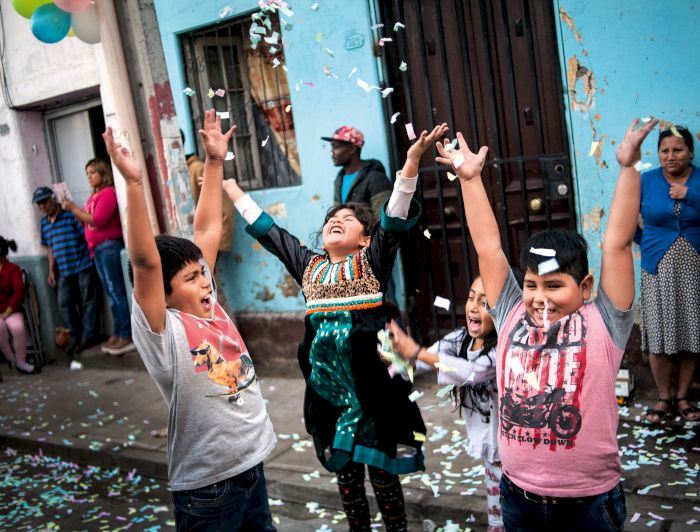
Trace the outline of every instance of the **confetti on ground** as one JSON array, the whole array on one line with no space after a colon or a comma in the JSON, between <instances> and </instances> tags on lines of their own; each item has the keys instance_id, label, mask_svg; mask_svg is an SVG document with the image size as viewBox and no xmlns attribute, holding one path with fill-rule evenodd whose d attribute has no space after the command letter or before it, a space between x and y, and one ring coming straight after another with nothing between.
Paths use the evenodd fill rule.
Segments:
<instances>
[{"instance_id":1,"label":"confetti on ground","mask_svg":"<svg viewBox=\"0 0 700 532\"><path fill-rule=\"evenodd\" d=\"M186 87L183 91L183 92L186 96L190 97L196 94L196 92L192 89L190 87Z\"/></svg>"},{"instance_id":2,"label":"confetti on ground","mask_svg":"<svg viewBox=\"0 0 700 532\"><path fill-rule=\"evenodd\" d=\"M414 140L416 137L412 123L406 123L405 126L406 132L409 140Z\"/></svg>"}]
</instances>

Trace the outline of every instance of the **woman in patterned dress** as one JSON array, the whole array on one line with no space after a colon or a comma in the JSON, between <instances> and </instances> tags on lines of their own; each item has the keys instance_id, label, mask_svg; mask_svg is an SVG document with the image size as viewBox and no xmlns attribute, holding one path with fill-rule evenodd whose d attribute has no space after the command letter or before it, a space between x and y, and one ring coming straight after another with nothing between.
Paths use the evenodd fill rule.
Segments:
<instances>
[{"instance_id":1,"label":"woman in patterned dress","mask_svg":"<svg viewBox=\"0 0 700 532\"><path fill-rule=\"evenodd\" d=\"M686 421L700 420L700 410L688 401L687 394L694 375L700 350L700 170L691 164L694 153L693 135L684 126L672 126L659 132L658 153L661 166L641 175L641 213L643 229L639 231L637 240L641 249L641 319L642 349L650 353L650 366L657 386L658 400L645 414L648 422L657 423L672 412L674 401L678 412ZM676 394L672 396L671 383L673 370L678 367Z\"/></svg>"}]
</instances>

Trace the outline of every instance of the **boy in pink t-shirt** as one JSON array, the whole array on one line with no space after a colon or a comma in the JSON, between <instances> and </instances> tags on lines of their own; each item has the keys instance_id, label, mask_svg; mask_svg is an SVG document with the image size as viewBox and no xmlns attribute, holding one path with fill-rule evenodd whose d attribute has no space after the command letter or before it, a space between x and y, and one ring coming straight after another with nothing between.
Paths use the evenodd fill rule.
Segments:
<instances>
[{"instance_id":1,"label":"boy in pink t-shirt","mask_svg":"<svg viewBox=\"0 0 700 532\"><path fill-rule=\"evenodd\" d=\"M634 272L631 248L639 211L640 177L634 166L640 158L641 143L658 121L652 119L638 129L636 119L617 148L617 158L621 167L602 248L601 278L597 297L589 302L595 281L588 272L587 245L583 237L569 230L547 230L530 237L524 245L520 264L525 271L522 289L516 282L501 246L499 229L480 176L488 148L482 147L478 154L472 153L458 132L460 150L447 150L438 142L438 163L454 165L460 181L468 226L478 257L487 299L498 331L497 380L499 399L499 451L504 469L500 487L504 526L508 530L567 530L574 524L585 530L623 530L626 516L616 433L618 416L614 390L616 376L633 321Z\"/></svg>"}]
</instances>

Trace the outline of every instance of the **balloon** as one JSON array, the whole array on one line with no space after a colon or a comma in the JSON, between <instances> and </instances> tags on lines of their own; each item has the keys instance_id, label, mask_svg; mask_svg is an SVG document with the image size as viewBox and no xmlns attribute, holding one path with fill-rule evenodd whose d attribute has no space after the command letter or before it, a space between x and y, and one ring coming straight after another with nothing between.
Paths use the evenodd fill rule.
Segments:
<instances>
[{"instance_id":1,"label":"balloon","mask_svg":"<svg viewBox=\"0 0 700 532\"><path fill-rule=\"evenodd\" d=\"M32 32L37 39L45 43L54 43L59 41L67 35L71 25L71 14L61 10L52 3L43 5L37 8L32 15L30 21L30 27Z\"/></svg>"},{"instance_id":2,"label":"balloon","mask_svg":"<svg viewBox=\"0 0 700 532\"><path fill-rule=\"evenodd\" d=\"M95 44L100 42L99 30L96 12L94 5L90 5L85 9L71 15L71 22L72 28L78 38L82 41L89 44Z\"/></svg>"},{"instance_id":3,"label":"balloon","mask_svg":"<svg viewBox=\"0 0 700 532\"><path fill-rule=\"evenodd\" d=\"M91 5L91 0L54 0L55 5L63 10L67 12L73 13L81 11L85 9Z\"/></svg>"},{"instance_id":4,"label":"balloon","mask_svg":"<svg viewBox=\"0 0 700 532\"><path fill-rule=\"evenodd\" d=\"M40 6L44 4L51 3L51 0L12 0L12 4L17 13L26 18L30 18L36 9Z\"/></svg>"}]
</instances>

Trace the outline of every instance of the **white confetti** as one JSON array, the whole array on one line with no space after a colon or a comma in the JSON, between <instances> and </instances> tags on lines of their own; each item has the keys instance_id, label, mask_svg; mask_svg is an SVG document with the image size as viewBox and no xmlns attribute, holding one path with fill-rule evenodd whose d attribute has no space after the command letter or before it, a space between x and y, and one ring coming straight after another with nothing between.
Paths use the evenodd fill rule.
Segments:
<instances>
[{"instance_id":1,"label":"white confetti","mask_svg":"<svg viewBox=\"0 0 700 532\"><path fill-rule=\"evenodd\" d=\"M272 68L275 68L281 64L281 63L278 58L273 58Z\"/></svg>"},{"instance_id":2,"label":"white confetti","mask_svg":"<svg viewBox=\"0 0 700 532\"><path fill-rule=\"evenodd\" d=\"M230 116L229 112L216 112L217 116L221 118L220 119L224 120L228 120Z\"/></svg>"},{"instance_id":3,"label":"white confetti","mask_svg":"<svg viewBox=\"0 0 700 532\"><path fill-rule=\"evenodd\" d=\"M232 14L234 9L230 6L225 6L224 8L220 9L219 14L219 18L223 18Z\"/></svg>"},{"instance_id":4,"label":"white confetti","mask_svg":"<svg viewBox=\"0 0 700 532\"><path fill-rule=\"evenodd\" d=\"M412 123L406 123L405 126L406 132L409 140L414 140L416 137Z\"/></svg>"},{"instance_id":5,"label":"white confetti","mask_svg":"<svg viewBox=\"0 0 700 532\"><path fill-rule=\"evenodd\" d=\"M215 91L215 95L219 97L224 97L226 93L224 89L220 88Z\"/></svg>"},{"instance_id":6,"label":"white confetti","mask_svg":"<svg viewBox=\"0 0 700 532\"><path fill-rule=\"evenodd\" d=\"M431 237L431 234L429 230L427 229L424 230L423 235L428 239L432 238Z\"/></svg>"},{"instance_id":7,"label":"white confetti","mask_svg":"<svg viewBox=\"0 0 700 532\"><path fill-rule=\"evenodd\" d=\"M456 175L448 171L447 173L447 177L449 181L453 181L458 178L457 177Z\"/></svg>"},{"instance_id":8,"label":"white confetti","mask_svg":"<svg viewBox=\"0 0 700 532\"><path fill-rule=\"evenodd\" d=\"M270 136L268 135L261 143L261 147L265 147L269 140Z\"/></svg>"},{"instance_id":9,"label":"white confetti","mask_svg":"<svg viewBox=\"0 0 700 532\"><path fill-rule=\"evenodd\" d=\"M225 160L232 160L235 158L235 154L233 152L229 151L227 151L227 153L225 157Z\"/></svg>"},{"instance_id":10,"label":"white confetti","mask_svg":"<svg viewBox=\"0 0 700 532\"><path fill-rule=\"evenodd\" d=\"M532 247L529 249L529 253L547 257L555 257L556 255L556 251L550 248L536 248Z\"/></svg>"},{"instance_id":11,"label":"white confetti","mask_svg":"<svg viewBox=\"0 0 700 532\"><path fill-rule=\"evenodd\" d=\"M635 523L641 516L641 514L637 512L635 512L635 513L630 520L630 523Z\"/></svg>"},{"instance_id":12,"label":"white confetti","mask_svg":"<svg viewBox=\"0 0 700 532\"><path fill-rule=\"evenodd\" d=\"M360 78L358 78L356 82L357 85L368 93L370 92L371 88L369 84Z\"/></svg>"},{"instance_id":13,"label":"white confetti","mask_svg":"<svg viewBox=\"0 0 700 532\"><path fill-rule=\"evenodd\" d=\"M312 11L317 11L319 7L319 3L316 2L310 6Z\"/></svg>"},{"instance_id":14,"label":"white confetti","mask_svg":"<svg viewBox=\"0 0 700 532\"><path fill-rule=\"evenodd\" d=\"M190 87L186 87L183 91L183 92L186 96L190 97L196 94L196 92L192 89Z\"/></svg>"},{"instance_id":15,"label":"white confetti","mask_svg":"<svg viewBox=\"0 0 700 532\"><path fill-rule=\"evenodd\" d=\"M386 88L381 91L382 98L386 98L387 97L392 93L394 92L394 88L390 87Z\"/></svg>"},{"instance_id":16,"label":"white confetti","mask_svg":"<svg viewBox=\"0 0 700 532\"><path fill-rule=\"evenodd\" d=\"M348 79L349 79L358 71L357 67L354 67L350 72L349 76L348 74Z\"/></svg>"},{"instance_id":17,"label":"white confetti","mask_svg":"<svg viewBox=\"0 0 700 532\"><path fill-rule=\"evenodd\" d=\"M393 28L395 32L399 30L400 29L405 29L405 25L404 24L400 22L396 22L393 27Z\"/></svg>"},{"instance_id":18,"label":"white confetti","mask_svg":"<svg viewBox=\"0 0 700 532\"><path fill-rule=\"evenodd\" d=\"M393 39L384 37L385 38L380 38L378 42L379 46L381 46L383 47L385 43L389 42L393 42Z\"/></svg>"},{"instance_id":19,"label":"white confetti","mask_svg":"<svg viewBox=\"0 0 700 532\"><path fill-rule=\"evenodd\" d=\"M436 296L433 304L437 307L442 308L447 311L451 310L450 309L451 304L450 300L447 299L440 296Z\"/></svg>"},{"instance_id":20,"label":"white confetti","mask_svg":"<svg viewBox=\"0 0 700 532\"><path fill-rule=\"evenodd\" d=\"M458 168L464 163L464 159L465 160L463 155L459 154L454 158L452 162L454 167L457 168Z\"/></svg>"},{"instance_id":21,"label":"white confetti","mask_svg":"<svg viewBox=\"0 0 700 532\"><path fill-rule=\"evenodd\" d=\"M650 117L643 117L639 120L644 123L649 123L647 122L651 121L651 119Z\"/></svg>"},{"instance_id":22,"label":"white confetti","mask_svg":"<svg viewBox=\"0 0 700 532\"><path fill-rule=\"evenodd\" d=\"M399 67L399 70L403 72L406 72L407 70L407 65L405 61L402 61Z\"/></svg>"},{"instance_id":23,"label":"white confetti","mask_svg":"<svg viewBox=\"0 0 700 532\"><path fill-rule=\"evenodd\" d=\"M385 26L384 25L383 23L376 23L371 26L372 31L373 30L379 29Z\"/></svg>"},{"instance_id":24,"label":"white confetti","mask_svg":"<svg viewBox=\"0 0 700 532\"><path fill-rule=\"evenodd\" d=\"M538 275L542 276L553 272L559 269L559 264L556 258L551 258L538 264Z\"/></svg>"},{"instance_id":25,"label":"white confetti","mask_svg":"<svg viewBox=\"0 0 700 532\"><path fill-rule=\"evenodd\" d=\"M593 157L600 144L600 142L598 141L593 141L590 148L588 155Z\"/></svg>"},{"instance_id":26,"label":"white confetti","mask_svg":"<svg viewBox=\"0 0 700 532\"><path fill-rule=\"evenodd\" d=\"M650 169L653 165L652 163L648 162L642 162L640 159L634 166L635 170L639 172L644 171Z\"/></svg>"},{"instance_id":27,"label":"white confetti","mask_svg":"<svg viewBox=\"0 0 700 532\"><path fill-rule=\"evenodd\" d=\"M392 115L390 119L390 123L392 124L396 123L397 119L400 115L402 113L398 112Z\"/></svg>"},{"instance_id":28,"label":"white confetti","mask_svg":"<svg viewBox=\"0 0 700 532\"><path fill-rule=\"evenodd\" d=\"M418 390L414 390L408 397L408 398L411 402L415 402L416 401L421 397L423 396L423 393Z\"/></svg>"},{"instance_id":29,"label":"white confetti","mask_svg":"<svg viewBox=\"0 0 700 532\"><path fill-rule=\"evenodd\" d=\"M264 39L266 43L274 45L278 43L279 37L279 33L275 31L268 37L265 37Z\"/></svg>"}]
</instances>

